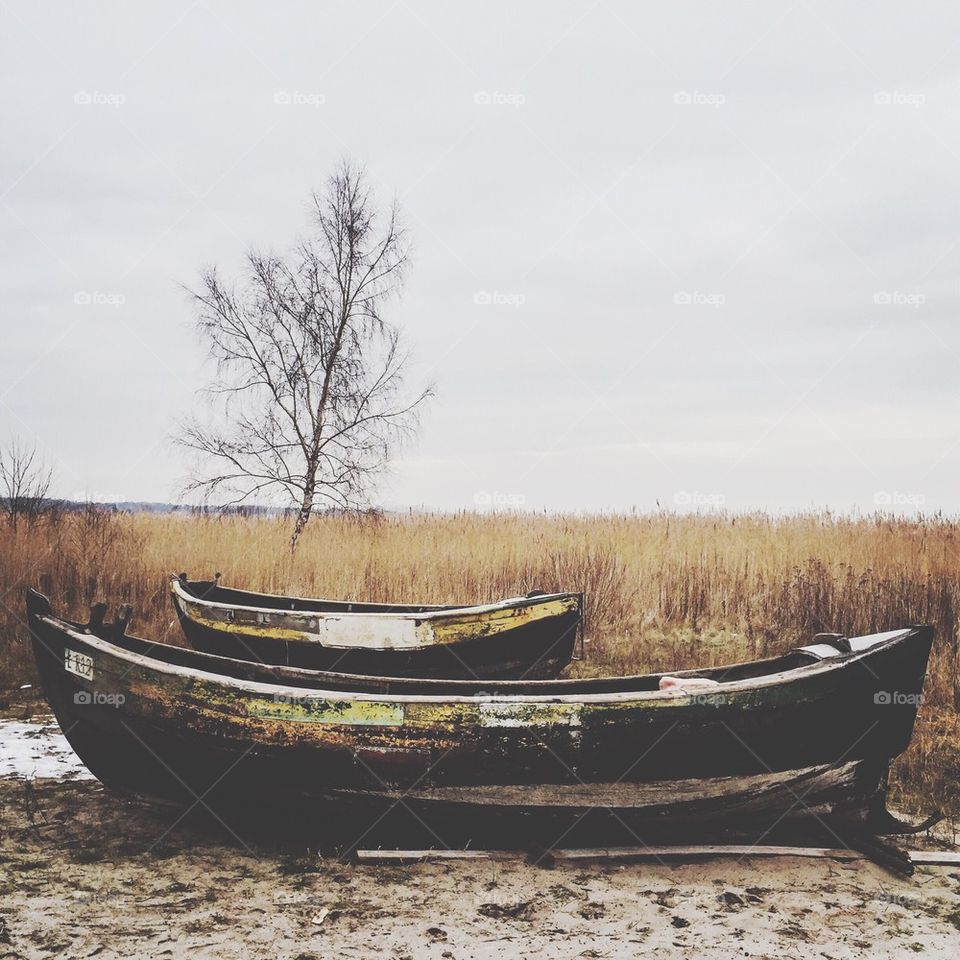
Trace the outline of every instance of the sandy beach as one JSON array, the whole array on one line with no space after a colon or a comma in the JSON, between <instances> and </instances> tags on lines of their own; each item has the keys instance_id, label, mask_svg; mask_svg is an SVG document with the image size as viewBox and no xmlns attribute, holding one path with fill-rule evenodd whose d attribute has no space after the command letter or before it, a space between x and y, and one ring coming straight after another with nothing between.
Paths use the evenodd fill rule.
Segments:
<instances>
[{"instance_id":1,"label":"sandy beach","mask_svg":"<svg viewBox=\"0 0 960 960\"><path fill-rule=\"evenodd\" d=\"M694 863L562 863L538 867L523 860L431 862L397 865L359 864L321 856L288 840L272 844L110 794L66 753L55 722L44 718L0 725L0 958L274 958L292 960L338 956L468 958L506 955L531 958L656 956L841 958L917 956L954 959L960 950L960 870L921 866L912 878L902 880L865 861L730 858Z\"/></svg>"}]
</instances>

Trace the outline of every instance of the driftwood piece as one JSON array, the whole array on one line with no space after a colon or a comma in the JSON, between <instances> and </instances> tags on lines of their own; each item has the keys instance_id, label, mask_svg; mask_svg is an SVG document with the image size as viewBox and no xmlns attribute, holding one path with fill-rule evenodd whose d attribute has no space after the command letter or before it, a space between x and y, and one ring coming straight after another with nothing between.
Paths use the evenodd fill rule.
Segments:
<instances>
[{"instance_id":1,"label":"driftwood piece","mask_svg":"<svg viewBox=\"0 0 960 960\"><path fill-rule=\"evenodd\" d=\"M694 860L725 857L748 858L793 857L850 861L873 860L873 856L855 849L838 848L724 844L714 845L584 848L574 849L553 849L548 852L548 860L568 862L614 860L622 862L645 862L661 860ZM412 850L382 849L378 850L357 850L354 855L359 862L388 863L440 860L478 860L505 861L519 859L527 855L521 851L457 849ZM905 855L913 866L960 866L960 851L909 851Z\"/></svg>"}]
</instances>

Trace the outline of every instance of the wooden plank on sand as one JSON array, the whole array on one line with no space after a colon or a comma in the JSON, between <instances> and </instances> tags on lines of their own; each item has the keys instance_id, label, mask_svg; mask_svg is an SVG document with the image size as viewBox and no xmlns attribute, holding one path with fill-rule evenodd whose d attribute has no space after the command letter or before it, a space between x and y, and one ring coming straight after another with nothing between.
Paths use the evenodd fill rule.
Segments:
<instances>
[{"instance_id":1,"label":"wooden plank on sand","mask_svg":"<svg viewBox=\"0 0 960 960\"><path fill-rule=\"evenodd\" d=\"M558 849L546 851L541 855L515 851L463 849L409 850L382 849L356 851L356 859L361 862L412 862L432 860L479 860L502 861L524 858L563 861L612 860L624 862L639 862L672 859L696 860L702 858L725 857L749 858L764 857L792 857L854 861L867 859L861 852L840 848L804 847L764 845L708 845L703 846L616 847L600 848ZM960 865L960 852L938 851L910 851L909 856L914 865Z\"/></svg>"}]
</instances>

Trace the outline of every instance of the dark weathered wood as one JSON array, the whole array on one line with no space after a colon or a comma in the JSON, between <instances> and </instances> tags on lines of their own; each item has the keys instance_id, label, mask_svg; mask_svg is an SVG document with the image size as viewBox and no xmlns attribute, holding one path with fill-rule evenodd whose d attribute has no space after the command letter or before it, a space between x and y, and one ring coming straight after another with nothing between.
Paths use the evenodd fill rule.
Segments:
<instances>
[{"instance_id":1,"label":"dark weathered wood","mask_svg":"<svg viewBox=\"0 0 960 960\"><path fill-rule=\"evenodd\" d=\"M708 695L658 691L657 675L599 680L525 682L392 680L328 674L235 661L121 635L114 624L73 624L53 616L47 599L35 593L27 602L34 653L47 697L74 750L100 780L127 793L189 805L201 796L219 811L229 805L261 810L339 801L351 808L379 804L402 809L420 823L463 815L479 836L496 836L495 825L509 818L512 838L523 845L556 841L555 819L581 811L608 812L651 846L718 835L715 828L756 830L805 817L824 822L842 816L845 828L863 837L887 825L884 803L888 764L909 742L932 638L929 627L910 628L858 641L859 651L826 657L798 654L763 662L699 671L720 681ZM880 691L899 691L896 701L876 696Z\"/></svg>"},{"instance_id":2,"label":"dark weathered wood","mask_svg":"<svg viewBox=\"0 0 960 960\"><path fill-rule=\"evenodd\" d=\"M556 677L571 660L581 627L583 602L581 593L546 594L537 592L498 603L470 606L391 604L301 598L261 594L221 586L218 581L189 581L184 573L171 578L171 598L185 636L194 648L208 653L272 664L377 676L456 678L511 678L544 679Z\"/></svg>"},{"instance_id":3,"label":"dark weathered wood","mask_svg":"<svg viewBox=\"0 0 960 960\"><path fill-rule=\"evenodd\" d=\"M858 850L864 854L866 858L890 871L903 876L911 876L914 871L914 866L907 854L894 846L873 836L869 836L861 832L856 832L851 835L843 838L852 849Z\"/></svg>"}]
</instances>

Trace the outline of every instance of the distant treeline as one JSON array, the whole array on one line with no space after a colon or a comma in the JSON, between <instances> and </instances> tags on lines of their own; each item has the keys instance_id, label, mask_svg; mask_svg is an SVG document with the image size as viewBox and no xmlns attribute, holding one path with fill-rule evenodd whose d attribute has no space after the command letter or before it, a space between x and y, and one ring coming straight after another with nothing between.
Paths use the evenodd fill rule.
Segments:
<instances>
[{"instance_id":1,"label":"distant treeline","mask_svg":"<svg viewBox=\"0 0 960 960\"><path fill-rule=\"evenodd\" d=\"M128 513L173 514L179 513L196 516L217 515L227 515L245 517L263 516L276 517L293 516L297 511L293 508L288 508L253 505L218 506L206 505L132 501L96 503L91 504L66 501L63 509L72 510L83 510L92 506L102 509Z\"/></svg>"},{"instance_id":2,"label":"distant treeline","mask_svg":"<svg viewBox=\"0 0 960 960\"><path fill-rule=\"evenodd\" d=\"M43 516L94 511L128 514L139 514L201 516L215 517L220 516L290 518L296 516L299 508L258 505L229 505L225 506L141 501L88 501L48 498L36 498L32 499L0 497L0 516L6 515L11 517L19 515L27 519L38 519ZM337 517L358 517L372 519L383 517L394 512L373 507L362 510L355 510L335 508L315 509L316 516ZM420 512L410 509L408 513Z\"/></svg>"},{"instance_id":3,"label":"distant treeline","mask_svg":"<svg viewBox=\"0 0 960 960\"><path fill-rule=\"evenodd\" d=\"M220 506L138 501L128 501L112 502L63 500L51 498L43 498L32 503L30 513L37 515L58 513L77 513L93 509L121 513L142 513L162 515L181 514L192 516L206 516L227 515L245 517L263 516L268 517L283 517L295 515L296 509L255 505ZM23 504L9 498L0 497L0 512L7 513L22 510Z\"/></svg>"}]
</instances>

